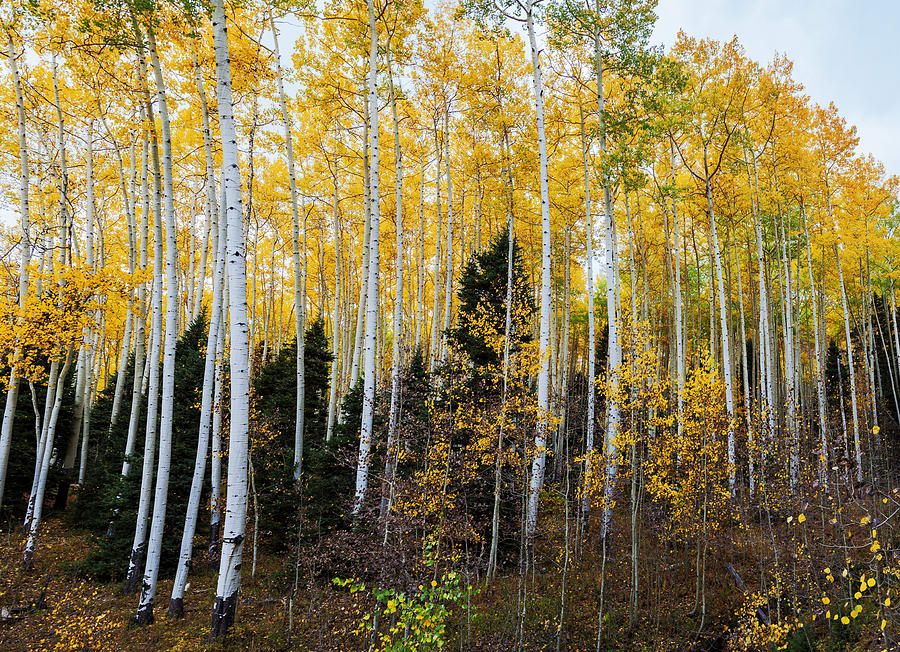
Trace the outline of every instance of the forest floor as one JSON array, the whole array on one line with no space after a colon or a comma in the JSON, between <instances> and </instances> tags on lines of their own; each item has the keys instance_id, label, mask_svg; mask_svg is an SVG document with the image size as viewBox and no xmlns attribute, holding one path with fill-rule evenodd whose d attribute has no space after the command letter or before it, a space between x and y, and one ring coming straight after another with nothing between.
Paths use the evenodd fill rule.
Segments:
<instances>
[{"instance_id":1,"label":"forest floor","mask_svg":"<svg viewBox=\"0 0 900 652\"><path fill-rule=\"evenodd\" d=\"M206 559L198 558L184 598L185 618L171 619L165 616L172 580L159 580L153 625L139 628L131 624L138 596L122 594L120 583L99 582L76 575L70 568L91 551L90 537L73 530L57 515L46 520L38 546L34 571L21 573L22 538L18 532L0 534L0 650L12 652L27 650L366 650L371 642L365 628L374 603L368 593L335 590L328 578L302 579L291 605L292 564L283 556L260 552L255 575L251 574L252 553L246 549L238 621L223 642L208 638L216 575L206 569ZM667 552L645 540L640 554L651 560L651 572L641 571L635 619L630 621L631 560L626 540L611 544L613 551L606 560L602 649L641 650L713 650L740 649L727 641L734 632L745 597L725 565L732 564L751 586L753 582L753 532L738 528L711 540L707 552L706 610L701 637L694 634L701 622L695 607L695 566L689 548ZM541 561L523 585L514 569L490 585L462 598L447 621L447 650L514 650L521 591L526 591L525 650L595 650L603 559L598 553L585 554L577 568L566 557L565 539L547 535L537 556ZM853 644L788 648L864 650L872 648L858 639ZM557 641L564 566L566 587L564 626ZM585 550L602 550L598 542L587 540ZM618 525L620 533L628 531L625 517Z\"/></svg>"}]
</instances>

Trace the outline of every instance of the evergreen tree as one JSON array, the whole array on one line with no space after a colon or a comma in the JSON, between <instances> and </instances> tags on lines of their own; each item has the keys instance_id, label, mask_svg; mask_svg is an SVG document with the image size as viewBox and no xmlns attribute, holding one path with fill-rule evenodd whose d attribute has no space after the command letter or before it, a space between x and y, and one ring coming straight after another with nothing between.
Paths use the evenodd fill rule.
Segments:
<instances>
[{"instance_id":1,"label":"evergreen tree","mask_svg":"<svg viewBox=\"0 0 900 652\"><path fill-rule=\"evenodd\" d=\"M293 477L293 452L296 411L296 339L261 369L253 383L253 409L251 453L257 497L261 542L271 548L282 549L294 537L299 525L301 491ZM305 331L304 361L305 375L304 459L304 481L307 485L318 481L313 477L322 470L318 466L319 450L325 447L327 408L330 380L331 353L323 319L319 316ZM316 509L315 499L310 499L311 509Z\"/></svg>"},{"instance_id":2,"label":"evergreen tree","mask_svg":"<svg viewBox=\"0 0 900 652\"><path fill-rule=\"evenodd\" d=\"M98 547L79 565L78 570L99 579L120 579L126 569L135 524L140 475L137 471L142 463L143 442L136 443L131 475L121 478L122 453L127 435L128 421L121 418L110 432L109 421L115 385L111 381L98 399L93 412L95 427L89 446L89 459L85 483L71 513L71 522L93 534L97 539ZM199 430L200 402L204 362L202 349L206 340L207 318L202 312L189 326L176 345L175 362L175 391L173 409L173 444L168 504L160 570L164 577L173 572L177 563L180 534L186 509ZM132 356L126 370L126 386L131 386L134 375L134 362ZM146 408L146 397L142 397L142 413ZM131 405L123 405L124 414Z\"/></svg>"},{"instance_id":3,"label":"evergreen tree","mask_svg":"<svg viewBox=\"0 0 900 652\"><path fill-rule=\"evenodd\" d=\"M457 327L448 331L449 339L459 351L464 352L476 367L500 364L503 355L489 346L485 340L485 327L494 333L503 334L505 330L508 263L509 233L504 229L483 252L474 254L466 265L461 276L458 294L460 303ZM513 299L510 347L512 352L531 340L530 320L535 308L518 242L514 242L513 255Z\"/></svg>"}]
</instances>

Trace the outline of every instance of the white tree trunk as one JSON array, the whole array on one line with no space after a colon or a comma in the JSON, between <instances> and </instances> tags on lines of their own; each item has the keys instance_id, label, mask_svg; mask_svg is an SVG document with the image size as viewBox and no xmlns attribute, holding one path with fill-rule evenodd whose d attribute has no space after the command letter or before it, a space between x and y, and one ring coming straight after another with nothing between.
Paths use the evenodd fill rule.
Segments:
<instances>
[{"instance_id":1,"label":"white tree trunk","mask_svg":"<svg viewBox=\"0 0 900 652\"><path fill-rule=\"evenodd\" d=\"M674 303L675 325L676 356L677 398L677 417L678 439L681 440L683 427L683 410L685 379L685 363L682 306L681 269L681 233L679 224L676 194L674 190L676 182L675 171L674 145L670 142L671 179L673 188L672 203L674 239Z\"/></svg>"},{"instance_id":2,"label":"white tree trunk","mask_svg":"<svg viewBox=\"0 0 900 652\"><path fill-rule=\"evenodd\" d=\"M816 295L816 288L813 273L809 231L804 212L804 230L807 234L806 241L806 254L808 266L812 307L814 338L815 369L820 437L819 472L819 481L824 490L828 492L828 432L826 412L826 399L822 353L822 346L820 340L820 333Z\"/></svg>"},{"instance_id":3,"label":"white tree trunk","mask_svg":"<svg viewBox=\"0 0 900 652\"><path fill-rule=\"evenodd\" d=\"M342 330L341 317L342 275L342 263L340 257L340 237L337 170L335 167L333 202L333 229L335 260L334 264L335 274L335 287L332 326L332 363L331 367L328 412L328 420L326 432L326 442L331 441L333 434L336 415L340 398L338 390L339 378L340 342Z\"/></svg>"},{"instance_id":4,"label":"white tree trunk","mask_svg":"<svg viewBox=\"0 0 900 652\"><path fill-rule=\"evenodd\" d=\"M125 478L130 472L131 462L139 424L142 401L143 377L143 370L146 365L146 321L143 315L146 302L146 283L141 283L138 287L137 304L135 314L136 327L134 368L130 415L121 475ZM148 138L142 140L141 163L141 187L142 199L141 222L141 242L139 266L142 272L146 273L148 262L149 221L148 156ZM140 107L142 122L146 119L143 106Z\"/></svg>"},{"instance_id":5,"label":"white tree trunk","mask_svg":"<svg viewBox=\"0 0 900 652\"><path fill-rule=\"evenodd\" d=\"M228 299L227 277L223 282L222 313L216 348L217 354L214 388L212 423L210 513L210 526L208 552L208 564L210 569L217 568L219 563L219 544L221 524L221 488L222 466L221 426L222 420L224 383L224 356ZM220 212L221 225L226 225L224 209L225 204L223 200Z\"/></svg>"},{"instance_id":6,"label":"white tree trunk","mask_svg":"<svg viewBox=\"0 0 900 652\"><path fill-rule=\"evenodd\" d=\"M353 515L359 514L367 489L372 441L376 376L378 297L379 239L380 231L379 176L379 124L377 108L377 54L378 40L373 0L368 0L370 47L368 105L371 145L369 169L371 210L370 214L369 259L367 287L364 358L363 373L364 391L354 500L352 510Z\"/></svg>"},{"instance_id":7,"label":"white tree trunk","mask_svg":"<svg viewBox=\"0 0 900 652\"><path fill-rule=\"evenodd\" d=\"M26 122L23 93L15 56L11 29L7 34L8 38L8 56L16 97L19 156L20 223L22 236L20 258L18 304L22 308L29 289L28 267L31 257L30 211L29 200L29 182L30 168L26 134ZM6 475L10 450L14 415L18 399L19 381L16 365L21 350L17 347L13 360L0 432L0 506L2 508Z\"/></svg>"},{"instance_id":8,"label":"white tree trunk","mask_svg":"<svg viewBox=\"0 0 900 652\"><path fill-rule=\"evenodd\" d=\"M305 281L305 262L301 267L299 240L299 218L297 200L297 189L292 134L292 122L287 107L283 84L283 75L280 60L280 52L278 40L278 34L270 8L269 13L269 22L273 34L279 103L285 135L285 152L287 157L292 219L292 237L294 268L295 320L297 344L296 349L296 403L294 453L293 463L295 480L299 480L301 475L304 434L304 419L305 369L304 364L305 340L305 298L303 288Z\"/></svg>"},{"instance_id":9,"label":"white tree trunk","mask_svg":"<svg viewBox=\"0 0 900 652\"><path fill-rule=\"evenodd\" d=\"M588 487L594 472L595 397L596 391L596 350L594 295L594 279L593 262L594 258L593 241L594 226L591 205L590 182L590 170L583 111L580 107L580 123L582 154L585 186L584 190L585 196L584 204L586 227L586 246L585 269L587 304L587 327L588 331L587 354L587 394L585 450L584 479L582 483L582 523L586 524L589 517L591 502Z\"/></svg>"},{"instance_id":10,"label":"white tree trunk","mask_svg":"<svg viewBox=\"0 0 900 652\"><path fill-rule=\"evenodd\" d=\"M363 123L363 153L364 219L362 255L362 265L360 269L360 289L357 306L355 334L350 379L350 388L355 387L358 381L360 364L363 346L368 282L368 274L370 254L371 216L371 188L369 158L369 124L368 108Z\"/></svg>"},{"instance_id":11,"label":"white tree trunk","mask_svg":"<svg viewBox=\"0 0 900 652\"><path fill-rule=\"evenodd\" d=\"M444 278L444 299L443 318L440 339L440 359L443 364L446 360L447 352L447 330L450 326L453 286L453 265L454 261L453 242L453 225L454 221L453 204L453 195L451 175L451 158L449 124L449 101L445 110L445 163L447 194L447 225L445 237L446 249L446 262Z\"/></svg>"},{"instance_id":12,"label":"white tree trunk","mask_svg":"<svg viewBox=\"0 0 900 652\"><path fill-rule=\"evenodd\" d=\"M723 377L725 385L726 408L729 420L727 439L727 453L729 480L729 488L733 494L735 487L735 452L734 419L735 412L730 347L730 333L728 327L727 316L729 309L729 304L726 300L724 288L724 280L718 234L713 206L711 181L709 171L706 145L703 151L707 208L710 225L717 280L722 356Z\"/></svg>"},{"instance_id":13,"label":"white tree trunk","mask_svg":"<svg viewBox=\"0 0 900 652\"><path fill-rule=\"evenodd\" d=\"M38 456L39 469L37 475L37 482L29 499L29 506L32 510L31 517L28 521L26 546L24 556L24 567L25 571L33 569L36 539L41 522L44 497L58 418L64 394L64 384L71 364L73 348L69 345L63 368L56 382L55 392L52 410L45 420L45 432Z\"/></svg>"},{"instance_id":14,"label":"white tree trunk","mask_svg":"<svg viewBox=\"0 0 900 652\"><path fill-rule=\"evenodd\" d=\"M862 452L860 442L857 396L851 334L847 296L840 260L840 255L837 243L834 244L835 260L838 271L841 293L844 327L845 341L850 379L850 388L853 426L854 450L856 465L856 477L858 482L863 482Z\"/></svg>"},{"instance_id":15,"label":"white tree trunk","mask_svg":"<svg viewBox=\"0 0 900 652\"><path fill-rule=\"evenodd\" d=\"M136 526L125 584L125 593L137 591L141 565L144 559L152 485L152 477L157 441L157 418L159 411L159 393L160 377L159 362L162 343L162 278L163 238L161 221L162 207L162 184L154 117L149 98L149 91L145 90L145 98L147 122L151 132L151 157L153 162L154 190L153 212L154 220L154 249L151 324L151 344L146 366L148 366L147 405L144 452ZM142 59L139 70L145 70L145 65Z\"/></svg>"},{"instance_id":16,"label":"white tree trunk","mask_svg":"<svg viewBox=\"0 0 900 652\"><path fill-rule=\"evenodd\" d=\"M246 296L246 252L242 224L241 178L236 134L234 125L231 77L224 0L213 0L213 28L217 73L217 95L223 156L223 183L225 187L228 232L227 257L231 353L230 358L231 388L227 499L219 574L212 621L212 635L224 635L235 620L239 588L247 506L247 472L249 437L249 397L250 389L249 366L248 310Z\"/></svg>"},{"instance_id":17,"label":"white tree trunk","mask_svg":"<svg viewBox=\"0 0 900 652\"><path fill-rule=\"evenodd\" d=\"M400 410L401 337L403 304L403 212L402 202L403 170L395 92L392 77L390 82L395 158L396 249L395 264L395 291L392 330L392 360L390 405L388 435L385 457L384 479L388 486L388 490L382 494L381 516L385 517L390 507L390 499L393 494L395 466L396 457L394 451L397 446L397 432Z\"/></svg>"},{"instance_id":18,"label":"white tree trunk","mask_svg":"<svg viewBox=\"0 0 900 652\"><path fill-rule=\"evenodd\" d=\"M536 118L539 148L542 237L541 291L540 298L539 345L540 365L537 382L538 424L534 442L535 448L531 471L525 526L527 540L533 541L536 529L539 500L543 483L546 460L546 442L550 416L549 407L550 322L551 300L551 240L550 227L547 153L544 120L543 90L538 46L535 33L533 0L526 0L526 15L533 70L533 85L535 96Z\"/></svg>"},{"instance_id":19,"label":"white tree trunk","mask_svg":"<svg viewBox=\"0 0 900 652\"><path fill-rule=\"evenodd\" d=\"M222 298L223 294L227 237L226 226L222 218L215 221L217 247L214 256L213 294L210 314L205 357L198 442L179 555L179 559L167 613L169 617L184 617L183 597L192 558L193 544L210 440L211 420L214 396L217 357L219 353L220 333L222 326ZM213 207L215 216L220 212Z\"/></svg>"},{"instance_id":20,"label":"white tree trunk","mask_svg":"<svg viewBox=\"0 0 900 652\"><path fill-rule=\"evenodd\" d=\"M605 173L602 177L603 191L603 204L606 221L605 241L607 300L608 342L608 353L605 452L607 460L606 477L604 488L604 508L601 526L601 536L605 539L608 534L611 516L611 507L617 472L617 436L620 418L618 400L619 372L622 361L622 354L619 333L619 269L616 238L617 232L610 180ZM605 113L605 93L604 89L600 34L596 31L594 40L595 52L595 65L594 69L597 87L597 98L600 127L599 136L601 151L605 157L607 153L607 141Z\"/></svg>"},{"instance_id":21,"label":"white tree trunk","mask_svg":"<svg viewBox=\"0 0 900 652\"><path fill-rule=\"evenodd\" d=\"M440 169L441 151L437 129L435 124L435 150L436 154L435 169L435 219L436 223L435 230L435 243L433 269L433 303L431 333L429 353L430 359L429 371L433 373L437 363L439 343L439 330L441 283L440 264L441 260L442 222Z\"/></svg>"},{"instance_id":22,"label":"white tree trunk","mask_svg":"<svg viewBox=\"0 0 900 652\"><path fill-rule=\"evenodd\" d=\"M135 620L138 625L153 623L153 606L160 561L167 503L172 443L176 344L178 337L178 323L179 299L177 277L178 259L176 218L174 203L174 185L172 165L172 145L166 93L161 67L157 52L153 28L148 30L148 41L157 92L163 149L163 194L165 219L166 277L166 315L163 354L162 391L160 410L158 461L153 509L141 595Z\"/></svg>"}]
</instances>

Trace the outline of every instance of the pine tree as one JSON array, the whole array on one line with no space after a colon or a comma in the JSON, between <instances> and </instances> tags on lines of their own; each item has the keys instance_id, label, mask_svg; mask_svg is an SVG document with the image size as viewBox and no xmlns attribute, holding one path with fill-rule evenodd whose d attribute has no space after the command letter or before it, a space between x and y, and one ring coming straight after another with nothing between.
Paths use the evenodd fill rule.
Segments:
<instances>
[{"instance_id":1,"label":"pine tree","mask_svg":"<svg viewBox=\"0 0 900 652\"><path fill-rule=\"evenodd\" d=\"M487 344L482 328L485 324L488 330L502 335L505 329L507 276L509 237L508 231L503 230L483 252L474 254L466 265L461 276L458 294L460 303L457 327L448 331L449 341L469 358L476 368L497 365L501 362L501 354ZM513 256L513 320L511 326L511 352L515 352L523 345L531 341L530 322L535 306L518 243L514 241Z\"/></svg>"}]
</instances>

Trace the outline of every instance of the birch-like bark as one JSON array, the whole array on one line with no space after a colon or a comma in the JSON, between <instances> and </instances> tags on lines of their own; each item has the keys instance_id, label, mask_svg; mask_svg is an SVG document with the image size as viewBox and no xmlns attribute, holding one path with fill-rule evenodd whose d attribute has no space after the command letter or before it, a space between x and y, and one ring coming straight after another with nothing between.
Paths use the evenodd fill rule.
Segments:
<instances>
[{"instance_id":1,"label":"birch-like bark","mask_svg":"<svg viewBox=\"0 0 900 652\"><path fill-rule=\"evenodd\" d=\"M328 421L326 431L326 443L332 439L339 398L338 388L339 382L340 344L342 330L341 319L342 273L343 266L340 259L340 240L338 184L337 167L335 162L335 171L333 181L333 230L335 261L335 287L332 326L332 363L331 367L328 412Z\"/></svg>"},{"instance_id":2,"label":"birch-like bark","mask_svg":"<svg viewBox=\"0 0 900 652\"><path fill-rule=\"evenodd\" d=\"M585 186L584 190L585 196L584 205L586 225L586 248L585 269L587 304L588 349L587 354L587 393L584 478L582 485L582 522L586 524L590 515L591 497L588 489L594 472L595 394L596 396L596 358L595 311L594 307L593 234L594 229L591 205L590 182L590 171L583 109L579 106L582 155Z\"/></svg>"},{"instance_id":3,"label":"birch-like bark","mask_svg":"<svg viewBox=\"0 0 900 652\"><path fill-rule=\"evenodd\" d=\"M526 20L533 67L533 90L534 88L540 165L541 220L542 226L542 251L539 338L540 365L537 382L538 423L534 441L534 459L532 463L525 523L526 540L532 541L535 535L540 494L543 484L546 461L546 445L550 414L549 409L550 320L551 302L551 243L549 207L548 168L544 118L543 89L538 47L535 33L533 0L526 0Z\"/></svg>"},{"instance_id":4,"label":"birch-like bark","mask_svg":"<svg viewBox=\"0 0 900 652\"><path fill-rule=\"evenodd\" d=\"M674 305L676 352L677 402L677 416L678 440L681 441L683 428L683 413L685 378L685 361L683 327L681 275L681 233L679 223L677 202L675 189L676 185L674 146L670 141L671 180L673 189L672 194L672 202L674 246Z\"/></svg>"},{"instance_id":5,"label":"birch-like bark","mask_svg":"<svg viewBox=\"0 0 900 652\"><path fill-rule=\"evenodd\" d=\"M213 28L217 75L217 95L223 156L223 182L226 194L227 226L227 262L229 295L231 396L227 499L217 591L212 618L212 635L223 636L235 620L239 588L247 506L247 472L249 437L249 396L250 390L249 363L248 310L246 296L246 252L242 224L241 179L236 131L234 123L230 65L224 0L213 0Z\"/></svg>"},{"instance_id":6,"label":"birch-like bark","mask_svg":"<svg viewBox=\"0 0 900 652\"><path fill-rule=\"evenodd\" d=\"M748 443L748 448L751 452L749 464L749 484L751 493L754 487L754 464L752 455L753 441L753 431L751 421L749 369L747 359L745 312L739 254L735 254L738 289L738 297L740 321L740 336L743 394L745 425L747 429ZM728 260L730 265L730 254Z\"/></svg>"},{"instance_id":7,"label":"birch-like bark","mask_svg":"<svg viewBox=\"0 0 900 652\"><path fill-rule=\"evenodd\" d=\"M70 344L67 352L65 362L56 382L55 393L52 410L45 420L45 432L40 452L38 457L40 466L37 476L37 483L29 500L29 505L32 510L27 529L27 537L24 555L24 568L27 572L33 568L36 541L42 517L44 497L59 414L64 394L64 385L72 360L73 348Z\"/></svg>"},{"instance_id":8,"label":"birch-like bark","mask_svg":"<svg viewBox=\"0 0 900 652\"><path fill-rule=\"evenodd\" d=\"M371 218L371 188L369 158L369 127L370 121L367 108L366 115L363 121L363 155L364 217L362 259L362 265L360 269L360 288L357 305L356 322L350 380L350 388L355 387L358 380L363 347L368 281L368 274L370 255Z\"/></svg>"},{"instance_id":9,"label":"birch-like bark","mask_svg":"<svg viewBox=\"0 0 900 652\"><path fill-rule=\"evenodd\" d=\"M725 384L725 390L726 408L729 420L727 438L727 453L729 480L729 487L733 495L735 487L735 470L734 401L730 345L730 333L728 328L727 317L729 305L726 301L724 286L724 279L718 235L713 205L712 190L706 145L704 143L703 154L707 208L710 225L717 280L722 356L723 377Z\"/></svg>"},{"instance_id":10,"label":"birch-like bark","mask_svg":"<svg viewBox=\"0 0 900 652\"><path fill-rule=\"evenodd\" d=\"M208 566L210 570L217 568L219 563L219 552L221 521L221 489L222 467L221 427L222 419L225 368L224 357L226 326L228 322L227 309L228 301L227 278L224 278L221 324L218 335L211 435L211 457L210 522L208 553ZM225 203L223 200L219 214L222 225L226 224ZM224 199L224 187L222 193Z\"/></svg>"},{"instance_id":11,"label":"birch-like bark","mask_svg":"<svg viewBox=\"0 0 900 652\"><path fill-rule=\"evenodd\" d=\"M850 379L850 386L853 429L854 453L856 464L856 480L861 483L863 479L862 452L860 443L858 409L853 353L849 315L849 310L846 289L840 259L840 253L836 242L834 246L835 257L838 273L841 292L842 306L844 325L845 343L847 351L847 357Z\"/></svg>"},{"instance_id":12,"label":"birch-like bark","mask_svg":"<svg viewBox=\"0 0 900 652\"><path fill-rule=\"evenodd\" d=\"M142 402L143 370L146 365L146 321L144 312L146 303L146 283L139 283L138 288L135 315L136 326L135 351L131 405L128 429L121 473L122 477L127 477L130 472L131 462L138 429ZM141 192L142 198L141 221L141 239L139 267L142 273L146 273L148 262L149 217L148 156L149 138L142 138L141 161ZM146 124L145 108L141 105L140 110L142 124Z\"/></svg>"},{"instance_id":13,"label":"birch-like bark","mask_svg":"<svg viewBox=\"0 0 900 652\"><path fill-rule=\"evenodd\" d=\"M166 314L163 353L157 474L154 489L155 493L141 595L135 618L136 624L143 625L153 623L153 606L159 569L167 504L172 445L176 342L178 338L179 299L177 278L178 258L176 217L174 203L174 188L171 131L168 112L167 95L153 29L149 28L147 33L149 49L156 85L163 149L163 194L165 221L166 276Z\"/></svg>"},{"instance_id":14,"label":"birch-like bark","mask_svg":"<svg viewBox=\"0 0 900 652\"><path fill-rule=\"evenodd\" d=\"M21 245L18 296L18 304L21 311L24 307L24 302L29 290L28 268L31 256L30 211L29 197L30 167L26 131L26 122L23 91L17 65L11 29L7 35L7 53L16 96L17 128L19 155L20 224L22 237ZM20 355L20 349L18 345L14 354L0 432L0 508L3 503L6 473L8 465L14 416L18 398L19 378L16 364ZM23 310L17 320L22 320Z\"/></svg>"},{"instance_id":15,"label":"birch-like bark","mask_svg":"<svg viewBox=\"0 0 900 652\"><path fill-rule=\"evenodd\" d=\"M605 450L607 461L604 491L604 508L601 526L601 536L605 539L609 532L612 499L617 473L617 436L620 418L618 400L619 372L622 361L622 354L619 333L619 270L616 239L617 233L610 180L605 172L602 176L603 204L606 221L605 239L608 337L608 357ZM600 147L604 158L607 153L607 142L603 67L600 30L594 34L594 72L596 76ZM599 11L599 1L596 6Z\"/></svg>"},{"instance_id":16,"label":"birch-like bark","mask_svg":"<svg viewBox=\"0 0 900 652\"><path fill-rule=\"evenodd\" d=\"M828 430L826 414L827 407L824 380L824 374L821 342L820 335L816 289L813 273L809 231L805 213L801 203L801 211L804 221L804 230L807 234L806 241L806 254L808 267L812 305L814 340L815 367L820 441L819 468L819 481L823 488L828 492Z\"/></svg>"},{"instance_id":17,"label":"birch-like bark","mask_svg":"<svg viewBox=\"0 0 900 652\"><path fill-rule=\"evenodd\" d=\"M380 218L379 187L379 123L377 105L377 54L378 40L373 0L368 0L369 30L370 42L368 106L370 130L370 159L369 168L370 192L370 214L369 259L367 287L365 337L363 375L364 389L359 450L356 474L355 493L352 510L354 516L360 512L367 491L372 438L376 377L376 361L378 306L378 281Z\"/></svg>"},{"instance_id":18,"label":"birch-like bark","mask_svg":"<svg viewBox=\"0 0 900 652\"><path fill-rule=\"evenodd\" d=\"M192 556L193 544L210 440L217 358L219 353L220 333L222 326L222 298L224 282L227 235L225 219L216 219L215 226L218 234L216 250L214 256L213 294L210 314L204 365L204 374L201 392L201 405L198 441L190 491L180 547L179 558L167 613L168 617L184 617L183 598ZM201 94L205 96L201 81L197 78ZM219 216L219 210L214 213Z\"/></svg>"},{"instance_id":19,"label":"birch-like bark","mask_svg":"<svg viewBox=\"0 0 900 652\"><path fill-rule=\"evenodd\" d=\"M753 216L759 272L758 271L759 299L759 363L762 380L761 384L765 387L764 400L762 404L762 410L766 419L769 431L769 438L774 437L775 427L775 414L774 381L770 324L768 309L769 301L765 270L765 261L761 225L762 216L759 207L759 186L758 171L755 152L751 152L753 168L753 180L754 192L751 198L751 205Z\"/></svg>"},{"instance_id":20,"label":"birch-like bark","mask_svg":"<svg viewBox=\"0 0 900 652\"><path fill-rule=\"evenodd\" d=\"M450 326L453 286L453 264L454 260L453 243L453 225L454 221L453 204L453 189L452 191L449 121L449 101L445 109L444 141L445 145L445 164L447 195L447 224L445 237L446 249L446 262L444 278L444 299L443 318L440 339L440 358L442 364L446 361L447 351L447 330Z\"/></svg>"},{"instance_id":21,"label":"birch-like bark","mask_svg":"<svg viewBox=\"0 0 900 652\"><path fill-rule=\"evenodd\" d=\"M126 215L126 225L128 240L128 268L129 274L133 275L135 271L136 259L136 240L135 207L133 193L130 193L125 179L124 167L120 149L107 122L99 97L95 97L103 126L113 145L116 155L119 184ZM108 435L112 432L118 421L125 389L125 375L128 359L131 352L131 343L134 324L134 301L133 290L129 288L125 323L117 368L116 380L109 424ZM134 175L136 171L134 145L134 141L132 137L129 148L130 156L132 191L134 188Z\"/></svg>"},{"instance_id":22,"label":"birch-like bark","mask_svg":"<svg viewBox=\"0 0 900 652\"><path fill-rule=\"evenodd\" d=\"M424 315L424 288L425 282L424 259L424 203L425 181L425 165L423 161L421 171L419 193L419 227L418 240L416 244L416 304L415 309L416 321L414 346L417 351L421 349Z\"/></svg>"},{"instance_id":23,"label":"birch-like bark","mask_svg":"<svg viewBox=\"0 0 900 652\"><path fill-rule=\"evenodd\" d=\"M441 184L441 147L438 135L437 124L435 122L435 149L436 153L435 170L435 218L436 222L435 231L435 244L433 268L433 303L431 333L429 353L430 359L429 371L434 373L437 362L439 343L439 329L441 282L440 272L442 231Z\"/></svg>"},{"instance_id":24,"label":"birch-like bark","mask_svg":"<svg viewBox=\"0 0 900 652\"><path fill-rule=\"evenodd\" d=\"M304 418L305 370L304 366L305 336L305 300L303 288L305 274L300 260L298 198L292 135L292 123L285 96L278 38L278 34L270 7L269 19L274 41L275 58L279 103L285 136L285 151L287 159L291 206L293 259L294 266L295 322L297 343L296 348L296 401L295 424L294 455L293 459L294 479L299 480L301 475L304 434Z\"/></svg>"},{"instance_id":25,"label":"birch-like bark","mask_svg":"<svg viewBox=\"0 0 900 652\"><path fill-rule=\"evenodd\" d=\"M146 68L143 50L139 47L139 73L144 90L147 121L151 134L151 153L154 181L153 205L154 227L154 247L151 325L151 344L146 366L148 366L147 405L144 452L136 526L125 584L125 593L137 592L141 566L144 560L152 486L152 477L157 444L157 419L159 411L160 360L160 350L162 346L162 280L163 238L161 221L162 217L162 182L154 114L143 72Z\"/></svg>"},{"instance_id":26,"label":"birch-like bark","mask_svg":"<svg viewBox=\"0 0 900 652\"><path fill-rule=\"evenodd\" d=\"M402 326L403 274L403 222L402 189L403 169L395 91L392 77L389 74L394 142L395 167L396 245L395 268L395 290L392 332L392 355L391 388L388 436L385 458L384 478L388 488L382 491L381 518L385 518L390 508L390 502L394 489L395 462L400 452L395 456L394 450L397 446L397 432L400 410L401 332Z\"/></svg>"}]
</instances>

